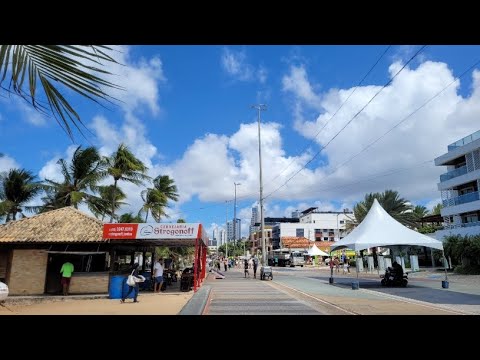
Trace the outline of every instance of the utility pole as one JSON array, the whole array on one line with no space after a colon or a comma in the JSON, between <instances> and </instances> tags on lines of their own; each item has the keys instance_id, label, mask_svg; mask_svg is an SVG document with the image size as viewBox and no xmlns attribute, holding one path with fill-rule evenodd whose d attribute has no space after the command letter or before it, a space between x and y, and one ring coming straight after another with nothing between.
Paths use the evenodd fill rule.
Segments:
<instances>
[{"instance_id":1,"label":"utility pole","mask_svg":"<svg viewBox=\"0 0 480 360\"><path fill-rule=\"evenodd\" d=\"M226 201L226 228L225 245L225 257L228 257L228 201Z\"/></svg>"},{"instance_id":2,"label":"utility pole","mask_svg":"<svg viewBox=\"0 0 480 360\"><path fill-rule=\"evenodd\" d=\"M251 106L258 111L258 132L259 154L259 184L260 182L259 197L260 208L261 224L262 258L262 265L266 266L267 264L266 258L267 259L265 239L264 228L264 219L263 196L263 189L262 170L262 166L261 143L261 125L260 112L266 110L266 104L257 104Z\"/></svg>"},{"instance_id":3,"label":"utility pole","mask_svg":"<svg viewBox=\"0 0 480 360\"><path fill-rule=\"evenodd\" d=\"M237 219L236 218L236 187L242 184L234 182L234 186L235 190L234 194L234 212L233 233L234 233L233 237L235 246L236 246L237 235L236 226Z\"/></svg>"}]
</instances>

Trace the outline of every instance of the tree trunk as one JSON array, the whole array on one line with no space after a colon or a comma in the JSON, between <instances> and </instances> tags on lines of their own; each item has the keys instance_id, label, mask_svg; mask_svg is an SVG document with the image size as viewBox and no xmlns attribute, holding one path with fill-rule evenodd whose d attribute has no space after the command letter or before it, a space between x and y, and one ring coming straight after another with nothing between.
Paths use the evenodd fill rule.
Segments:
<instances>
[{"instance_id":1,"label":"tree trunk","mask_svg":"<svg viewBox=\"0 0 480 360\"><path fill-rule=\"evenodd\" d=\"M114 187L112 193L112 210L111 214L110 223L112 223L114 218L115 208L115 195L117 184L117 179L114 179Z\"/></svg>"},{"instance_id":2,"label":"tree trunk","mask_svg":"<svg viewBox=\"0 0 480 360\"><path fill-rule=\"evenodd\" d=\"M148 208L146 214L145 218L145 222L146 224L148 217L149 211Z\"/></svg>"}]
</instances>

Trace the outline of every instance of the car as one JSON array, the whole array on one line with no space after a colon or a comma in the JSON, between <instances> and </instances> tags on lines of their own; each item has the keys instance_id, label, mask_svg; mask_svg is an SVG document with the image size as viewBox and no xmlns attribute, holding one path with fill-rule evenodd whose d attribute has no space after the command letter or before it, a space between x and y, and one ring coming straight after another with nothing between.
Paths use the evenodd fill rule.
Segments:
<instances>
[{"instance_id":1,"label":"car","mask_svg":"<svg viewBox=\"0 0 480 360\"><path fill-rule=\"evenodd\" d=\"M8 297L9 291L8 287L5 283L1 282L0 283L0 301L2 301L6 299Z\"/></svg>"}]
</instances>

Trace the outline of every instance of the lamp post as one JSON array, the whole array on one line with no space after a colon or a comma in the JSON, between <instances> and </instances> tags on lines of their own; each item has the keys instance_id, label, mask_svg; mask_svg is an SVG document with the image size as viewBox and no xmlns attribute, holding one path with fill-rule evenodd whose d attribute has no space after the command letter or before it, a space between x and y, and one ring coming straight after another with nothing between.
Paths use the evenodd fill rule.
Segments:
<instances>
[{"instance_id":1,"label":"lamp post","mask_svg":"<svg viewBox=\"0 0 480 360\"><path fill-rule=\"evenodd\" d=\"M257 117L258 125L258 133L259 155L259 184L260 182L259 191L260 214L261 218L261 228L262 250L262 266L266 266L267 263L265 238L264 229L263 194L262 166L261 143L261 129L260 125L261 123L260 116L260 112L266 110L266 104L257 104L251 106L258 111L258 119Z\"/></svg>"},{"instance_id":2,"label":"lamp post","mask_svg":"<svg viewBox=\"0 0 480 360\"><path fill-rule=\"evenodd\" d=\"M234 233L233 237L235 246L236 246L236 242L237 238L236 233L236 187L242 184L234 182L234 186L235 190L234 194L234 211L233 228L233 233Z\"/></svg>"},{"instance_id":3,"label":"lamp post","mask_svg":"<svg viewBox=\"0 0 480 360\"><path fill-rule=\"evenodd\" d=\"M226 228L225 245L225 257L228 257L228 201L226 201Z\"/></svg>"}]
</instances>

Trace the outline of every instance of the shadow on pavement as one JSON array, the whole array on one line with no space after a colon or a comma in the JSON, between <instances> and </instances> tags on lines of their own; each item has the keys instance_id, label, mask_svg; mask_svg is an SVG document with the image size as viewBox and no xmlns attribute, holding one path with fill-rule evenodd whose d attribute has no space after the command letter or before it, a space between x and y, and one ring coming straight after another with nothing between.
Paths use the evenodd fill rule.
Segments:
<instances>
[{"instance_id":1,"label":"shadow on pavement","mask_svg":"<svg viewBox=\"0 0 480 360\"><path fill-rule=\"evenodd\" d=\"M480 305L480 295L468 294L449 290L441 288L441 282L439 281L439 289L435 289L419 285L416 279L417 284L411 284L411 281L406 288L398 287L385 287L380 284L380 280L369 280L359 278L358 280L360 288L412 299L437 304ZM334 276L334 285L337 286L350 288L353 281L357 281L357 278ZM328 276L317 276L308 278L326 281L328 284L329 278Z\"/></svg>"}]
</instances>

